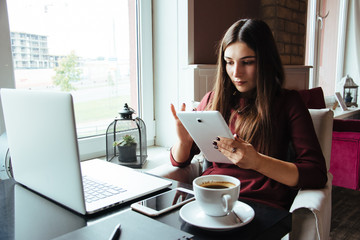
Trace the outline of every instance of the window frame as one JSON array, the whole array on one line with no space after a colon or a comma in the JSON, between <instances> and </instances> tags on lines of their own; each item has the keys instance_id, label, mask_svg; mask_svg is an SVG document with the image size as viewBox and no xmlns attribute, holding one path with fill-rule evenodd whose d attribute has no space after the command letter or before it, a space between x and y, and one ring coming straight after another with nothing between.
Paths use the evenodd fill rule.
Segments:
<instances>
[{"instance_id":1,"label":"window frame","mask_svg":"<svg viewBox=\"0 0 360 240\"><path fill-rule=\"evenodd\" d=\"M153 80L153 76L152 45L152 34L152 13L151 9L152 4L152 0L136 0L138 9L136 14L138 23L137 29L138 37L137 48L138 46L138 89L139 93L138 97L139 101L139 108L140 116L146 124L147 140L148 145L154 145L155 132L154 115ZM5 70L0 68L0 76L1 76L9 80L0 82L0 88L4 87L11 88L15 88L14 70L11 49L9 24L7 10L6 0L0 0L0 6L2 6L0 31L3 33L2 38L6 40L0 45L0 49L8 51L8 54L5 54L0 57L0 62L6 63L2 65L7 67ZM106 154L106 144L105 135L93 136L79 139L79 147L80 159L83 160L105 156ZM3 133L5 130L2 110L0 105L0 133Z\"/></svg>"},{"instance_id":2,"label":"window frame","mask_svg":"<svg viewBox=\"0 0 360 240\"><path fill-rule=\"evenodd\" d=\"M144 121L146 125L147 141L147 145L150 146L154 145L155 131L154 114L153 91L149 91L148 89L153 89L153 84L152 39L152 23L151 0L137 0L138 8L137 14L138 28L138 40L137 44L138 50L138 74L139 108L140 116ZM79 139L80 160L83 160L107 155L105 150L106 144L105 135L97 136ZM147 88L147 92L143 90Z\"/></svg>"},{"instance_id":3,"label":"window frame","mask_svg":"<svg viewBox=\"0 0 360 240\"><path fill-rule=\"evenodd\" d=\"M322 83L319 82L320 72L320 67L319 62L321 57L321 53L320 49L322 44L323 44L319 38L322 30L319 25L321 24L318 15L323 3L322 1L318 0L309 0L308 5L308 13L307 24L308 32L307 30L306 60L305 64L314 67L310 69L309 84L309 88L313 88L318 86ZM346 45L348 14L348 1L340 1L339 4L339 17L338 21L337 42L336 49L335 78L335 92L338 91L339 83L343 77L344 73L345 55Z\"/></svg>"}]
</instances>

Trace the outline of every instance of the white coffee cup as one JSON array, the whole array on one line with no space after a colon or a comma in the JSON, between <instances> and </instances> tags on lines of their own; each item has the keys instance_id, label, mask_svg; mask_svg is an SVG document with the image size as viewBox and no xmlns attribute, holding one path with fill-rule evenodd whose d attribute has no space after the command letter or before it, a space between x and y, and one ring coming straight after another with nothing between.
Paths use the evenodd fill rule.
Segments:
<instances>
[{"instance_id":1,"label":"white coffee cup","mask_svg":"<svg viewBox=\"0 0 360 240\"><path fill-rule=\"evenodd\" d=\"M240 181L236 178L230 176L222 175L204 175L206 176L197 177L193 182L193 187L195 195L195 198L198 204L207 215L212 216L222 216L226 215L232 211L235 203L238 199L240 191Z\"/></svg>"}]
</instances>

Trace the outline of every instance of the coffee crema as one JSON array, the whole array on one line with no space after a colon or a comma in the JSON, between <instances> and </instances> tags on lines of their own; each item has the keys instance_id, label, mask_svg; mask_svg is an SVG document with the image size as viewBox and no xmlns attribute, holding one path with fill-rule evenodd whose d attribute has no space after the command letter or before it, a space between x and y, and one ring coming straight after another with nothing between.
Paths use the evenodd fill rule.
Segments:
<instances>
[{"instance_id":1,"label":"coffee crema","mask_svg":"<svg viewBox=\"0 0 360 240\"><path fill-rule=\"evenodd\" d=\"M214 182L206 182L199 184L199 186L207 188L216 189L224 189L233 187L237 186L235 184L230 182L224 181L218 181Z\"/></svg>"}]
</instances>

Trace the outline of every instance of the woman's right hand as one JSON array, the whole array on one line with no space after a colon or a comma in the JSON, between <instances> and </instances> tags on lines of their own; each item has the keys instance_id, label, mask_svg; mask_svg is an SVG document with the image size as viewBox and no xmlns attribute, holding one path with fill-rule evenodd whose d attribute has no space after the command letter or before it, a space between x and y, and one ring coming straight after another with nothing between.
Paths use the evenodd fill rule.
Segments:
<instances>
[{"instance_id":1,"label":"woman's right hand","mask_svg":"<svg viewBox=\"0 0 360 240\"><path fill-rule=\"evenodd\" d=\"M193 143L193 140L177 116L175 108L173 104L171 104L171 111L175 120L176 126L176 130L178 137L179 141L171 148L171 153L173 157L174 160L179 163L182 163L188 160L190 155L190 151ZM181 107L180 111L185 111L186 106L184 102Z\"/></svg>"},{"instance_id":2,"label":"woman's right hand","mask_svg":"<svg viewBox=\"0 0 360 240\"><path fill-rule=\"evenodd\" d=\"M175 120L177 136L181 144L189 145L188 144L192 145L193 140L190 135L185 128L177 116L177 114L175 108L173 104L171 104L171 111ZM185 111L186 107L185 103L182 103L180 111Z\"/></svg>"}]
</instances>

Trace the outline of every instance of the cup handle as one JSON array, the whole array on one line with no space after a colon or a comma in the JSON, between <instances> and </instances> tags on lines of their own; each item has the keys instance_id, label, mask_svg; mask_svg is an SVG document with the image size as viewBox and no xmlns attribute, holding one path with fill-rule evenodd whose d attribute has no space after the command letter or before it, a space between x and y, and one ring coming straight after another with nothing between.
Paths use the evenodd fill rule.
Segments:
<instances>
[{"instance_id":1,"label":"cup handle","mask_svg":"<svg viewBox=\"0 0 360 240\"><path fill-rule=\"evenodd\" d=\"M224 211L227 215L230 211L231 208L232 210L232 205L231 196L228 194L224 194L223 196L222 194L223 208Z\"/></svg>"}]
</instances>

